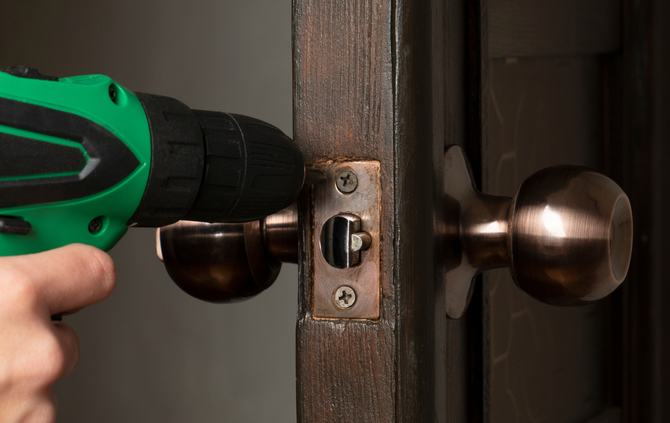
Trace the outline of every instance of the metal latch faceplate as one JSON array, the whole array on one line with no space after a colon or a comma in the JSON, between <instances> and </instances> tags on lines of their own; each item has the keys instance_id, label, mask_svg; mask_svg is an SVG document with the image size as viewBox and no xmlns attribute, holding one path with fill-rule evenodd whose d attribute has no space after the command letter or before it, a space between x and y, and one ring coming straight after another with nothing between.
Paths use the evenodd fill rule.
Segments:
<instances>
[{"instance_id":1,"label":"metal latch faceplate","mask_svg":"<svg viewBox=\"0 0 670 423\"><path fill-rule=\"evenodd\" d=\"M376 161L354 161L350 162L328 162L313 165L326 174L326 182L314 185L314 237L312 241L313 255L313 317L319 319L365 319L374 320L380 318L380 240L381 192L380 164ZM361 230L368 234L371 240L366 250L361 251L360 262L354 266L345 268L337 268L328 263L322 251L322 233L324 226L329 219L339 214L348 214L358 216L361 221ZM338 188L338 178L347 178L340 180ZM352 180L355 185L351 191Z\"/></svg>"}]
</instances>

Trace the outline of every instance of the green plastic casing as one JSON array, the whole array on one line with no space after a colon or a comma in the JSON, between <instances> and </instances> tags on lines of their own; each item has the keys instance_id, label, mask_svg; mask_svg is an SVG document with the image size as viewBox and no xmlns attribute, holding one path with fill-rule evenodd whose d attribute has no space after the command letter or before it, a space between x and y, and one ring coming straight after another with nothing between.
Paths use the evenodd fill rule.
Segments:
<instances>
[{"instance_id":1,"label":"green plastic casing","mask_svg":"<svg viewBox=\"0 0 670 423\"><path fill-rule=\"evenodd\" d=\"M140 203L148 181L151 156L151 141L148 121L142 105L133 92L118 84L108 77L101 75L76 76L53 81L23 78L0 72L0 97L28 103L78 115L95 122L113 133L128 146L140 163L132 173L113 187L86 197L73 200L11 208L0 209L0 216L19 217L33 225L28 235L0 233L0 256L36 253L74 243L83 243L105 250L111 249L127 231L126 223ZM80 144L71 140L57 138L0 125L0 132L78 148L88 157ZM96 234L89 231L89 223L97 218L102 222L102 227ZM114 100L110 94L110 87L116 94ZM62 176L61 173L37 177Z\"/></svg>"}]
</instances>

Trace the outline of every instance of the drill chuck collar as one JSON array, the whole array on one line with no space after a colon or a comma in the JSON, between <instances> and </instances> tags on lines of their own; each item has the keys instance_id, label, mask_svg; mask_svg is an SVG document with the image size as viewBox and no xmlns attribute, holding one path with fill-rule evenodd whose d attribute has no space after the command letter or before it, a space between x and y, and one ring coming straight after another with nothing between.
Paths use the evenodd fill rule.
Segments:
<instances>
[{"instance_id":1,"label":"drill chuck collar","mask_svg":"<svg viewBox=\"0 0 670 423\"><path fill-rule=\"evenodd\" d=\"M135 93L145 110L148 119L152 145L150 175L144 195L135 213L128 221L128 226L160 227L182 220L210 222L241 222L257 220L283 209L295 201L303 185L305 172L302 155L292 140L277 128L257 119L228 113L193 110L173 98L143 93Z\"/></svg>"}]
</instances>

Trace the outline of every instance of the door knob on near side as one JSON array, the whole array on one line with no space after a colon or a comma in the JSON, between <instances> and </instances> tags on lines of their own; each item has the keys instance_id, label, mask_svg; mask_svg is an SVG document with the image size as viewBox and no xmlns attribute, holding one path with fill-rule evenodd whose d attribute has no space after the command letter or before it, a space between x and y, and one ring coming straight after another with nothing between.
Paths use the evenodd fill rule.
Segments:
<instances>
[{"instance_id":1,"label":"door knob on near side","mask_svg":"<svg viewBox=\"0 0 670 423\"><path fill-rule=\"evenodd\" d=\"M585 304L603 298L614 290L625 278L631 258L633 228L632 213L628 198L618 185L605 176L583 167L571 166L556 166L541 170L524 181L512 198L487 195L476 190L464 152L460 147L452 146L444 153L446 221L442 235L446 240L447 264L446 280L447 316L458 319L465 312L471 296L474 277L483 270L508 266L516 285L538 300L553 305L565 306Z\"/></svg>"},{"instance_id":2,"label":"door knob on near side","mask_svg":"<svg viewBox=\"0 0 670 423\"><path fill-rule=\"evenodd\" d=\"M296 203L291 206L259 221L240 223L207 223L183 221L157 229L157 254L164 264L170 276L181 289L199 299L212 302L226 302L237 301L254 296L266 289L276 280L281 267L281 262L298 262L297 216Z\"/></svg>"}]
</instances>

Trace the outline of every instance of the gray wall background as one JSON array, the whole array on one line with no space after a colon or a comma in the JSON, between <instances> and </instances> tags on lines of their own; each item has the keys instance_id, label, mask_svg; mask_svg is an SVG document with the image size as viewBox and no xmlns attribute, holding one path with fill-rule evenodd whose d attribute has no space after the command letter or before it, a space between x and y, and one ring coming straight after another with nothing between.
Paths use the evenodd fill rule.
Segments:
<instances>
[{"instance_id":1,"label":"gray wall background","mask_svg":"<svg viewBox=\"0 0 670 423\"><path fill-rule=\"evenodd\" d=\"M155 255L154 230L133 228L111 252L118 269L117 289L107 301L64 319L76 329L81 339L81 361L72 374L56 385L60 422L130 422L295 422L295 319L297 307L297 267L285 265L275 285L254 299L237 304L219 305L204 303L185 295L173 284ZM69 0L2 0L0 7L0 67L21 63L58 76L100 73L108 75L130 89L175 97L192 107L246 114L268 121L291 135L291 0Z\"/></svg>"}]
</instances>

